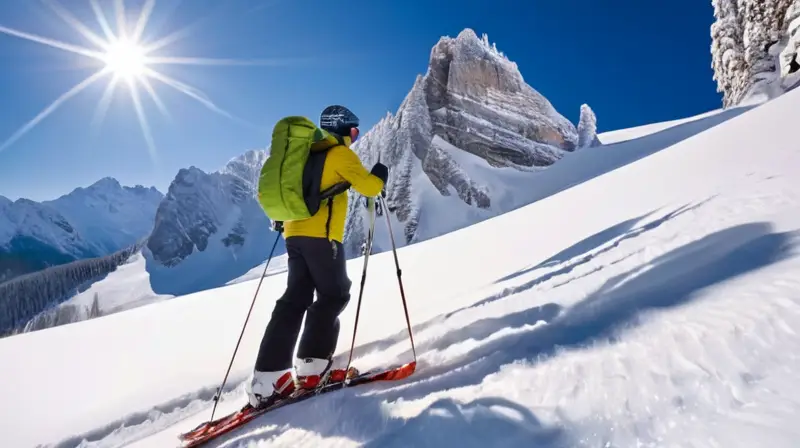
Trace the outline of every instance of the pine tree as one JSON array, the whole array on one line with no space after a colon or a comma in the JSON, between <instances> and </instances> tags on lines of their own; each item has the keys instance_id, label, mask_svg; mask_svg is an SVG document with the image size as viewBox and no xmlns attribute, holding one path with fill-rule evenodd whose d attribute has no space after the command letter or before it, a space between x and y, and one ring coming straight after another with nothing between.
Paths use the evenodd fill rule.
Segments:
<instances>
[{"instance_id":1,"label":"pine tree","mask_svg":"<svg viewBox=\"0 0 800 448\"><path fill-rule=\"evenodd\" d=\"M88 318L90 319L95 318L101 316L101 314L99 304L99 297L98 293L95 293L93 299L91 306L88 312Z\"/></svg>"},{"instance_id":2,"label":"pine tree","mask_svg":"<svg viewBox=\"0 0 800 448\"><path fill-rule=\"evenodd\" d=\"M739 96L745 76L746 66L744 55L743 30L742 19L739 12L737 0L712 0L716 21L711 27L712 43L711 47L712 59L712 67L714 71L714 79L718 84L717 91L723 93L723 105L727 107L734 103L733 99Z\"/></svg>"},{"instance_id":3,"label":"pine tree","mask_svg":"<svg viewBox=\"0 0 800 448\"><path fill-rule=\"evenodd\" d=\"M723 93L723 105L727 107L737 104L751 93L769 91L769 86L782 75L780 65L784 66L784 76L788 71L793 55L781 50L787 44L791 44L788 16L790 9L797 5L798 0L712 0L716 22L711 26L712 46L712 66L718 86L718 91Z\"/></svg>"},{"instance_id":4,"label":"pine tree","mask_svg":"<svg viewBox=\"0 0 800 448\"><path fill-rule=\"evenodd\" d=\"M396 211L397 217L401 222L405 222L410 214L413 201L411 200L412 178L415 156L409 147L404 153L401 160L398 164L398 175L395 177L394 188L391 193L391 201L387 203L391 210Z\"/></svg>"},{"instance_id":5,"label":"pine tree","mask_svg":"<svg viewBox=\"0 0 800 448\"><path fill-rule=\"evenodd\" d=\"M6 336L23 328L27 331L71 322L84 318L86 308L57 306L79 292L82 287L111 272L129 259L131 255L141 249L143 241L105 257L81 260L66 264L54 266L41 271L14 278L10 281L0 284L0 310L0 336Z\"/></svg>"},{"instance_id":6,"label":"pine tree","mask_svg":"<svg viewBox=\"0 0 800 448\"><path fill-rule=\"evenodd\" d=\"M781 72L784 77L800 72L800 0L795 0L788 7L784 18L783 25L786 29L786 46L779 55L780 60ZM785 87L790 87L797 82L793 80ZM796 76L791 77L796 79Z\"/></svg>"}]
</instances>

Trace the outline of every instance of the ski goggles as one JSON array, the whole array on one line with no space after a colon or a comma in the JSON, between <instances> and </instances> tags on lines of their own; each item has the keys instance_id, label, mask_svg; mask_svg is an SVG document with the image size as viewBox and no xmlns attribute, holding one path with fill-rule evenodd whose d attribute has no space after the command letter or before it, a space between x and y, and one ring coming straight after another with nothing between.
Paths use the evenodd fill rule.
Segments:
<instances>
[{"instance_id":1,"label":"ski goggles","mask_svg":"<svg viewBox=\"0 0 800 448\"><path fill-rule=\"evenodd\" d=\"M350 128L350 134L351 142L355 143L360 134L360 131L358 127L354 127Z\"/></svg>"}]
</instances>

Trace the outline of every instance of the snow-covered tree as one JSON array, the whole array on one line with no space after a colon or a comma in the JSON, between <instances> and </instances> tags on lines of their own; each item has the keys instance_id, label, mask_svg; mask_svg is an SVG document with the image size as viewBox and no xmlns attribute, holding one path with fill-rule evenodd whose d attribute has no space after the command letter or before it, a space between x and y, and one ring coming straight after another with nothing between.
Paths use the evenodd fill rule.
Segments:
<instances>
[{"instance_id":1,"label":"snow-covered tree","mask_svg":"<svg viewBox=\"0 0 800 448\"><path fill-rule=\"evenodd\" d=\"M596 116L591 108L587 104L583 104L580 109L580 119L577 127L578 137L578 149L599 145L596 134L597 127Z\"/></svg>"},{"instance_id":2,"label":"snow-covered tree","mask_svg":"<svg viewBox=\"0 0 800 448\"><path fill-rule=\"evenodd\" d=\"M405 153L398 166L399 173L395 183L395 189L392 195L392 202L386 202L391 211L395 213L400 221L405 223L403 230L407 244L411 242L416 232L418 221L419 211L412 198L413 176L416 158L409 148Z\"/></svg>"},{"instance_id":3,"label":"snow-covered tree","mask_svg":"<svg viewBox=\"0 0 800 448\"><path fill-rule=\"evenodd\" d=\"M767 92L770 88L781 76L781 58L786 59L785 52L780 51L788 44L790 31L789 11L799 0L712 0L716 21L711 28L712 44L711 48L714 77L718 84L718 91L723 93L723 105L727 107L737 104L752 93Z\"/></svg>"},{"instance_id":4,"label":"snow-covered tree","mask_svg":"<svg viewBox=\"0 0 800 448\"><path fill-rule=\"evenodd\" d=\"M786 87L790 87L794 84L800 81L800 0L796 0L788 7L784 21L784 25L787 30L786 37L786 44L779 55L781 74L784 78L792 78Z\"/></svg>"},{"instance_id":5,"label":"snow-covered tree","mask_svg":"<svg viewBox=\"0 0 800 448\"><path fill-rule=\"evenodd\" d=\"M760 74L775 74L777 65L774 55L770 54L770 48L780 40L785 14L792 0L740 0L744 5L744 32L743 41L745 45L745 61L749 68L749 77L752 82L756 82L761 78Z\"/></svg>"},{"instance_id":6,"label":"snow-covered tree","mask_svg":"<svg viewBox=\"0 0 800 448\"><path fill-rule=\"evenodd\" d=\"M85 320L86 316L84 308L73 304L65 304L48 310L39 314L28 322L25 326L23 332L29 332L36 331L77 322Z\"/></svg>"},{"instance_id":7,"label":"snow-covered tree","mask_svg":"<svg viewBox=\"0 0 800 448\"><path fill-rule=\"evenodd\" d=\"M739 11L737 0L712 0L716 21L711 27L712 44L711 48L714 77L718 84L717 91L723 93L723 103L726 107L732 104L741 94L746 77L746 67L744 55L743 30L742 20Z\"/></svg>"}]
</instances>

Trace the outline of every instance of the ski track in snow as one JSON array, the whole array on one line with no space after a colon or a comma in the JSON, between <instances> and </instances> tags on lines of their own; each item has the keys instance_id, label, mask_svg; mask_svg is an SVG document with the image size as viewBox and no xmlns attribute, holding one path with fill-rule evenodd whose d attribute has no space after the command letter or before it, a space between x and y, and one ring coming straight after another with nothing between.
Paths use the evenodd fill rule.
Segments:
<instances>
[{"instance_id":1,"label":"ski track in snow","mask_svg":"<svg viewBox=\"0 0 800 448\"><path fill-rule=\"evenodd\" d=\"M418 447L462 446L607 447L718 447L751 446L790 447L800 438L796 421L800 408L800 280L800 151L792 137L783 138L800 98L798 90L653 155L533 204L445 236L405 248L401 254L419 360L416 374L400 382L370 384L325 395L266 414L247 425L209 443L208 447L315 446ZM189 381L206 386L120 419L97 420L93 430L50 443L57 447L178 446L177 435L208 419L215 388L200 371ZM353 363L363 370L412 358L406 330L392 323L364 321ZM168 325L170 315L185 310L187 301L214 312L212 296L199 294L75 325L104 325L104 319L138 318L155 309ZM247 368L234 369L216 413L219 417L243 405ZM420 285L431 268L447 279L464 278L446 291L453 295L424 296ZM67 330L53 329L0 344L3 354ZM345 362L349 348L348 319L343 319L338 359ZM367 283L383 293L395 278L377 273ZM427 258L443 252L453 259L453 266L428 265ZM249 291L252 280L227 287L232 295ZM392 259L376 255L374 263L387 271ZM168 364L167 352L144 360ZM219 325L229 332L234 325L219 315ZM178 333L198 334L189 324ZM175 387L170 376L159 387ZM186 374L185 370L168 369L168 375ZM446 273L448 268L461 270L456 278ZM235 300L236 312L249 298ZM394 312L395 303L377 305ZM263 326L249 337L257 342ZM350 265L351 277L361 272Z\"/></svg>"}]
</instances>

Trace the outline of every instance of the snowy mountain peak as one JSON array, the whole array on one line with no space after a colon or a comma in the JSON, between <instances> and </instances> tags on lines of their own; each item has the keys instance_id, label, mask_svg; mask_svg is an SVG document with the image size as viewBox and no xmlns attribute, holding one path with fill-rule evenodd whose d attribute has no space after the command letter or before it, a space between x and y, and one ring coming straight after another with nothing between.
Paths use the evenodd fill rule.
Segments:
<instances>
[{"instance_id":1,"label":"snowy mountain peak","mask_svg":"<svg viewBox=\"0 0 800 448\"><path fill-rule=\"evenodd\" d=\"M43 203L56 209L75 225L81 234L90 239L98 255L111 253L136 242L147 235L151 229L157 206L163 198L163 194L155 188L135 187L124 187L114 178L106 177L85 188L77 188L70 193L55 200Z\"/></svg>"},{"instance_id":2,"label":"snowy mountain peak","mask_svg":"<svg viewBox=\"0 0 800 448\"><path fill-rule=\"evenodd\" d=\"M516 64L508 59L502 52L498 50L496 44L490 44L487 33L483 33L480 38L472 28L466 28L459 33L455 39L445 36L440 39L439 45L448 45L449 42L455 41L457 45L461 46L464 51L470 52L472 56L488 57L487 56L498 58L501 61L510 65L516 68Z\"/></svg>"},{"instance_id":3,"label":"snowy mountain peak","mask_svg":"<svg viewBox=\"0 0 800 448\"><path fill-rule=\"evenodd\" d=\"M556 111L548 100L525 82L517 66L488 43L488 37L479 40L473 30L462 31L456 39L443 37L432 50L428 71L424 78L424 86L429 109L436 110L449 105L452 112L456 112L448 121L461 121L468 114L492 123L505 123L513 129L522 129L522 132L513 132L523 138L556 146L561 149L571 151L577 146L577 135L574 125ZM493 138L491 134L479 136L488 144ZM520 164L528 166L534 165L531 160ZM464 127L455 126L463 131L470 131ZM464 150L470 149L456 144ZM484 124L476 122L476 127Z\"/></svg>"},{"instance_id":4,"label":"snowy mountain peak","mask_svg":"<svg viewBox=\"0 0 800 448\"><path fill-rule=\"evenodd\" d=\"M252 150L230 160L220 170L209 173L193 166L179 170L156 214L154 228L148 240L145 255L152 285L156 292L168 294L181 294L219 286L243 274L266 258L269 245L274 234L270 229L270 223L256 199L256 187L261 168L268 154L263 150Z\"/></svg>"},{"instance_id":5,"label":"snowy mountain peak","mask_svg":"<svg viewBox=\"0 0 800 448\"><path fill-rule=\"evenodd\" d=\"M442 37L432 50L429 65L429 72L433 69L437 75L437 80L446 85L451 83L455 86L465 86L487 88L497 88L510 91L519 91L524 82L516 64L497 50L496 46L488 44L488 38L485 34L483 39L479 39L473 30L465 29L455 39L447 36ZM467 71L461 70L451 74L448 70L436 70L441 67L448 69L454 60L464 63L469 62L481 66L482 70L472 67ZM475 71L477 75L483 75L469 78L458 78L469 71ZM482 72L494 70L500 68L498 72L493 75ZM503 86L501 81L505 81Z\"/></svg>"},{"instance_id":6,"label":"snowy mountain peak","mask_svg":"<svg viewBox=\"0 0 800 448\"><path fill-rule=\"evenodd\" d=\"M157 189L139 186L132 188L123 186L114 178L106 177L87 187L80 187L54 200L39 203L25 198L12 202L4 197L0 201L0 282L22 274L36 271L49 266L61 264L88 257L104 256L135 243L147 235L151 229L156 208L163 196Z\"/></svg>"},{"instance_id":7,"label":"snowy mountain peak","mask_svg":"<svg viewBox=\"0 0 800 448\"><path fill-rule=\"evenodd\" d=\"M105 177L86 187L79 187L53 201L46 201L46 203L55 204L57 208L60 202L69 202L73 203L80 202L88 203L93 201L121 203L135 197L150 202L159 202L164 195L154 187L145 187L141 185L137 185L133 187L124 186L116 179L112 177Z\"/></svg>"},{"instance_id":8,"label":"snowy mountain peak","mask_svg":"<svg viewBox=\"0 0 800 448\"><path fill-rule=\"evenodd\" d=\"M158 195L163 196L163 194L156 188L152 186L150 187L146 187L138 184L133 187L124 187L125 189L130 191L135 194L143 196L146 195Z\"/></svg>"},{"instance_id":9,"label":"snowy mountain peak","mask_svg":"<svg viewBox=\"0 0 800 448\"><path fill-rule=\"evenodd\" d=\"M241 180L242 186L249 187L253 187L252 191L255 192L255 187L257 184L261 168L266 160L268 155L267 151L259 149L248 151L241 155L231 159L220 171L221 173L233 176Z\"/></svg>"},{"instance_id":10,"label":"snowy mountain peak","mask_svg":"<svg viewBox=\"0 0 800 448\"><path fill-rule=\"evenodd\" d=\"M432 47L427 71L417 76L411 89L395 114L388 114L353 146L368 166L379 160L391 167L387 188L389 206L402 224L406 242L420 241L480 220L522 204L519 200L510 198L515 185L535 172L550 165L578 147L579 139L576 127L560 114L544 96L525 83L518 67L492 44L484 34L480 39L473 29L465 29L455 38L444 36ZM364 238L364 216L356 209L352 209L346 227L348 251L356 254ZM593 126L584 126L585 136L594 141Z\"/></svg>"},{"instance_id":11,"label":"snowy mountain peak","mask_svg":"<svg viewBox=\"0 0 800 448\"><path fill-rule=\"evenodd\" d=\"M168 191L168 196L178 190L185 186L191 186L198 177L202 176L206 173L193 165L187 168L181 168L176 175L174 180L170 184Z\"/></svg>"},{"instance_id":12,"label":"snowy mountain peak","mask_svg":"<svg viewBox=\"0 0 800 448\"><path fill-rule=\"evenodd\" d=\"M89 188L100 189L104 188L117 189L122 188L122 187L118 180L112 177L104 177L90 186Z\"/></svg>"}]
</instances>

